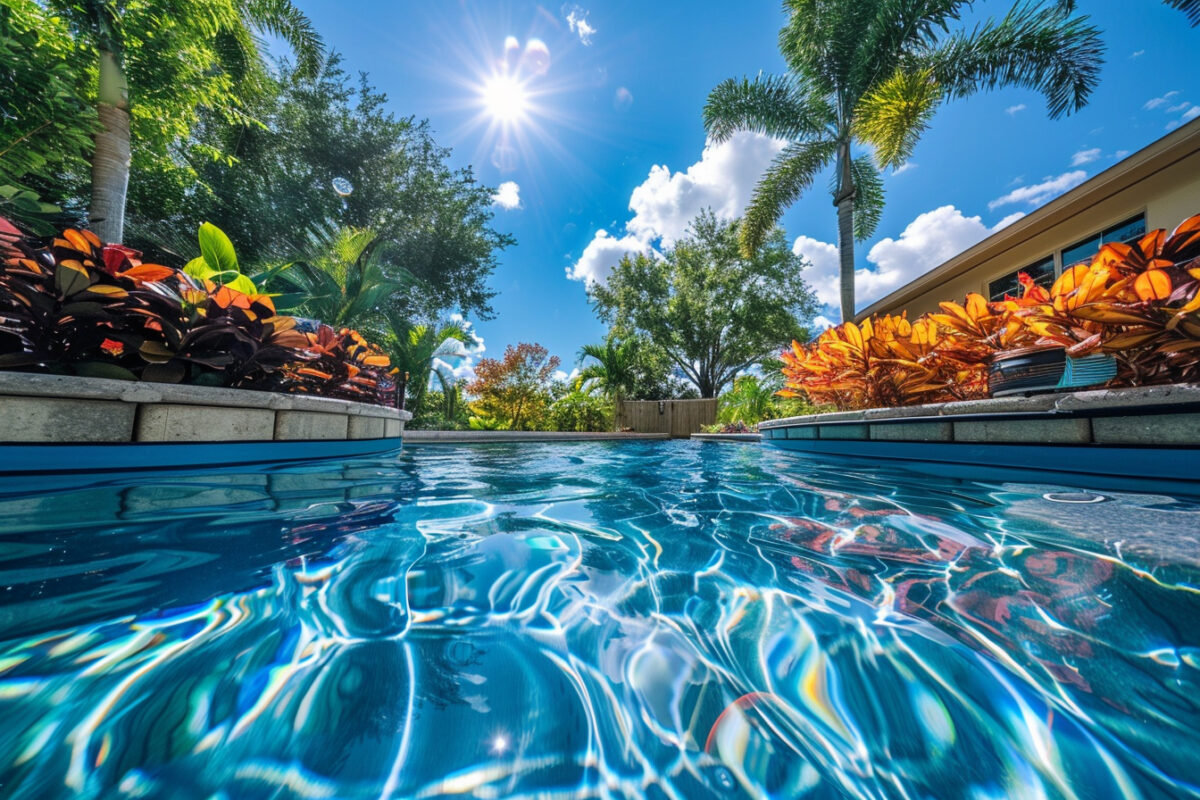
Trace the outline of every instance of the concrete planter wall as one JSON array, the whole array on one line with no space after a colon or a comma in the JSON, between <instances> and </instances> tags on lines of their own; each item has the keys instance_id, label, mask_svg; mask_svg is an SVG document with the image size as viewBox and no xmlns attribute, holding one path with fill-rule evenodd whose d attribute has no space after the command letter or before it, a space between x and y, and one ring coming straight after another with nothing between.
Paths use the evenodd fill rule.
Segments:
<instances>
[{"instance_id":1,"label":"concrete planter wall","mask_svg":"<svg viewBox=\"0 0 1200 800\"><path fill-rule=\"evenodd\" d=\"M0 472L20 471L32 452L36 468L53 469L56 456L35 446L72 446L76 455L87 452L81 448L118 444L159 445L189 445L187 449L175 448L182 465L242 462L245 455L233 446L255 445L256 460L268 460L273 450L287 459L380 452L399 447L408 412L374 405L306 396L221 388L5 372L0 372L0 446L8 457ZM160 448L149 466L170 465L172 450ZM265 448L264 443L290 444L285 448ZM123 463L133 450L115 455ZM142 460L133 457L131 466L143 466Z\"/></svg>"},{"instance_id":2,"label":"concrete planter wall","mask_svg":"<svg viewBox=\"0 0 1200 800\"><path fill-rule=\"evenodd\" d=\"M884 409L839 412L763 422L759 427L765 443L788 449L847 456L965 464L990 467L1015 467L1080 473L1200 481L1195 465L1200 464L1200 385L1171 385L1051 394Z\"/></svg>"}]
</instances>

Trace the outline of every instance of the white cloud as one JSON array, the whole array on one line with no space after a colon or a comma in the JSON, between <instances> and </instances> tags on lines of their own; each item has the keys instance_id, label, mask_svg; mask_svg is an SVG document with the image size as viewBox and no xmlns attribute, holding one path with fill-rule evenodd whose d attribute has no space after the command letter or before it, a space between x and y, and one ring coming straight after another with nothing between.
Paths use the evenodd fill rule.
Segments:
<instances>
[{"instance_id":1,"label":"white cloud","mask_svg":"<svg viewBox=\"0 0 1200 800\"><path fill-rule=\"evenodd\" d=\"M920 166L914 162L907 161L892 171L892 175L898 175L916 168Z\"/></svg>"},{"instance_id":2,"label":"white cloud","mask_svg":"<svg viewBox=\"0 0 1200 800\"><path fill-rule=\"evenodd\" d=\"M1039 205L1077 186L1087 178L1087 173L1083 170L1074 170L1055 177L1048 177L1041 183L1018 187L1010 192L988 203L989 210L1005 205L1024 202L1034 206Z\"/></svg>"},{"instance_id":3,"label":"white cloud","mask_svg":"<svg viewBox=\"0 0 1200 800\"><path fill-rule=\"evenodd\" d=\"M1014 115L1026 109L1027 108L1026 104L1022 103L1005 108L1005 112L1010 115Z\"/></svg>"},{"instance_id":4,"label":"white cloud","mask_svg":"<svg viewBox=\"0 0 1200 800\"><path fill-rule=\"evenodd\" d=\"M624 110L629 108L633 102L633 94L628 88L621 86L615 91L614 98L614 107L619 110Z\"/></svg>"},{"instance_id":5,"label":"white cloud","mask_svg":"<svg viewBox=\"0 0 1200 800\"><path fill-rule=\"evenodd\" d=\"M812 331L815 333L819 333L840 323L838 323L823 315L818 315L812 319Z\"/></svg>"},{"instance_id":6,"label":"white cloud","mask_svg":"<svg viewBox=\"0 0 1200 800\"><path fill-rule=\"evenodd\" d=\"M1112 156L1113 159L1118 160L1122 159L1129 154L1128 150L1121 149L1114 152Z\"/></svg>"},{"instance_id":7,"label":"white cloud","mask_svg":"<svg viewBox=\"0 0 1200 800\"><path fill-rule=\"evenodd\" d=\"M651 167L648 177L632 191L629 207L635 214L626 225L627 231L642 239L660 239L667 248L683 236L692 220L702 209L710 207L717 216L724 219L733 219L740 216L748 204L754 187L764 171L783 146L783 142L758 133L740 132L724 143L706 145L699 160L684 171L673 173L665 164Z\"/></svg>"},{"instance_id":8,"label":"white cloud","mask_svg":"<svg viewBox=\"0 0 1200 800\"><path fill-rule=\"evenodd\" d=\"M574 280L579 280L589 285L595 282L605 283L614 268L625 254L651 252L650 243L631 235L616 237L610 236L604 229L597 231L593 238L585 248L579 260L566 270L567 277Z\"/></svg>"},{"instance_id":9,"label":"white cloud","mask_svg":"<svg viewBox=\"0 0 1200 800\"><path fill-rule=\"evenodd\" d=\"M520 186L514 181L505 181L499 185L496 194L493 195L493 204L497 205L506 210L513 210L521 207L520 193Z\"/></svg>"},{"instance_id":10,"label":"white cloud","mask_svg":"<svg viewBox=\"0 0 1200 800\"><path fill-rule=\"evenodd\" d=\"M570 373L560 369L553 371L552 378L554 381L563 382L573 381L580 374L580 369L577 367L572 369Z\"/></svg>"},{"instance_id":11,"label":"white cloud","mask_svg":"<svg viewBox=\"0 0 1200 800\"><path fill-rule=\"evenodd\" d=\"M1188 109L1191 104L1187 100L1181 103L1170 107L1166 109L1166 113L1174 114Z\"/></svg>"},{"instance_id":12,"label":"white cloud","mask_svg":"<svg viewBox=\"0 0 1200 800\"><path fill-rule=\"evenodd\" d=\"M1181 120L1183 122L1187 122L1200 116L1200 106L1193 105L1189 110L1182 115Z\"/></svg>"},{"instance_id":13,"label":"white cloud","mask_svg":"<svg viewBox=\"0 0 1200 800\"><path fill-rule=\"evenodd\" d=\"M634 252L653 252L655 246L669 247L685 235L690 224L702 209L711 208L718 217L728 220L739 217L747 206L758 179L783 146L783 142L758 133L740 132L724 143L706 145L699 160L683 171L673 173L667 165L652 166L647 178L632 191L629 206L634 215L626 222L624 235L616 236L600 229L588 244L578 262L567 269L567 277L585 282L604 281L622 255Z\"/></svg>"},{"instance_id":14,"label":"white cloud","mask_svg":"<svg viewBox=\"0 0 1200 800\"><path fill-rule=\"evenodd\" d=\"M1071 162L1071 166L1080 166L1094 161L1100 158L1102 152L1100 148L1091 148L1078 151L1073 155Z\"/></svg>"},{"instance_id":15,"label":"white cloud","mask_svg":"<svg viewBox=\"0 0 1200 800\"><path fill-rule=\"evenodd\" d=\"M1151 110L1163 106L1173 97L1178 94L1178 91L1170 91L1162 96L1153 98L1147 101L1143 107L1146 110Z\"/></svg>"},{"instance_id":16,"label":"white cloud","mask_svg":"<svg viewBox=\"0 0 1200 800\"><path fill-rule=\"evenodd\" d=\"M865 258L870 265L855 270L856 303L860 307L879 299L970 247L1021 217L1020 213L1009 215L992 227L985 225L979 216L966 217L952 204L918 215L897 238L885 238L874 245ZM836 246L805 236L799 236L793 246L793 252L805 258L811 265L804 274L821 304L837 307L840 303L838 250Z\"/></svg>"},{"instance_id":17,"label":"white cloud","mask_svg":"<svg viewBox=\"0 0 1200 800\"><path fill-rule=\"evenodd\" d=\"M1145 54L1145 49L1141 49L1133 52L1128 58L1135 59Z\"/></svg>"},{"instance_id":18,"label":"white cloud","mask_svg":"<svg viewBox=\"0 0 1200 800\"><path fill-rule=\"evenodd\" d=\"M596 29L587 20L587 12L578 6L572 6L568 7L564 7L565 18L571 31L577 34L582 44L586 45L590 45L592 35L596 33Z\"/></svg>"}]
</instances>

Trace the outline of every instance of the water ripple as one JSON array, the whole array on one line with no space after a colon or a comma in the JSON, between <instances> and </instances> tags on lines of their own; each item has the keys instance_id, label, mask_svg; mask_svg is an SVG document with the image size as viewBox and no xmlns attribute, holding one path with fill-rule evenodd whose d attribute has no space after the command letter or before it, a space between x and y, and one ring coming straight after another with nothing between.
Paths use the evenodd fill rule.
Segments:
<instances>
[{"instance_id":1,"label":"water ripple","mask_svg":"<svg viewBox=\"0 0 1200 800\"><path fill-rule=\"evenodd\" d=\"M827 463L762 448L673 442L413 448L396 459L241 471L7 482L0 489L0 791L7 797L731 797L992 798L1200 797L1200 506L1193 495L1110 490L1094 505L1057 503L1056 494L1087 489L1048 483L931 478L897 468Z\"/></svg>"}]
</instances>

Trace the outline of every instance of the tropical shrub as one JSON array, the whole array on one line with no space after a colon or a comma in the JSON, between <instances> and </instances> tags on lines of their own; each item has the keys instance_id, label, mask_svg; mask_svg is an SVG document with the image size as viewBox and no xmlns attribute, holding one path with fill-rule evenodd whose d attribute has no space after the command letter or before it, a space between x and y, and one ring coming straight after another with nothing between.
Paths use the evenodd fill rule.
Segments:
<instances>
[{"instance_id":1,"label":"tropical shrub","mask_svg":"<svg viewBox=\"0 0 1200 800\"><path fill-rule=\"evenodd\" d=\"M141 262L139 252L116 244L104 244L92 232L67 229L60 236L43 239L28 236L0 217L0 369L306 393L391 405L395 390L387 356L349 329L338 331L318 323L303 331L295 318L277 315L271 297L259 293L243 275L222 284L214 280L234 277L218 274L203 278L166 266Z\"/></svg>"},{"instance_id":2,"label":"tropical shrub","mask_svg":"<svg viewBox=\"0 0 1200 800\"><path fill-rule=\"evenodd\" d=\"M1067 269L1047 291L1022 274L1023 296L990 303L978 294L969 294L963 304L941 302L941 313L927 314L910 323L905 316L876 316L857 325L851 321L825 331L810 346L793 342L791 351L783 353L784 397L800 397L846 409L904 405L982 397L987 395L987 368L994 354L1028 346L1059 345L1073 358L1100 352L1112 354L1119 366L1111 386L1200 381L1200 221L1200 214L1182 222L1169 236L1164 229L1151 231L1135 244L1106 243L1090 262Z\"/></svg>"},{"instance_id":3,"label":"tropical shrub","mask_svg":"<svg viewBox=\"0 0 1200 800\"><path fill-rule=\"evenodd\" d=\"M589 393L580 388L576 388L551 403L548 412L549 426L551 430L580 432L591 431L608 431L613 429L613 404L605 397Z\"/></svg>"}]
</instances>

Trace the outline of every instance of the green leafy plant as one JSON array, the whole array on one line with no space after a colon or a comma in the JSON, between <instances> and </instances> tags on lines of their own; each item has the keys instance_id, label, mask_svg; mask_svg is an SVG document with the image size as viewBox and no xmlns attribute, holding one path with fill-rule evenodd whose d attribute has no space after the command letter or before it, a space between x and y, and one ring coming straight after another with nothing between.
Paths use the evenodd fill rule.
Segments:
<instances>
[{"instance_id":1,"label":"green leafy plant","mask_svg":"<svg viewBox=\"0 0 1200 800\"><path fill-rule=\"evenodd\" d=\"M589 393L579 388L574 388L551 404L548 411L548 420L550 429L558 431L610 431L613 426L613 405L607 398Z\"/></svg>"},{"instance_id":2,"label":"green leafy plant","mask_svg":"<svg viewBox=\"0 0 1200 800\"><path fill-rule=\"evenodd\" d=\"M198 238L201 255L188 262L184 269L187 274L202 282L211 282L219 286L227 286L245 294L257 294L258 290L253 281L240 271L234 246L225 233L211 223L205 222L199 227Z\"/></svg>"}]
</instances>

